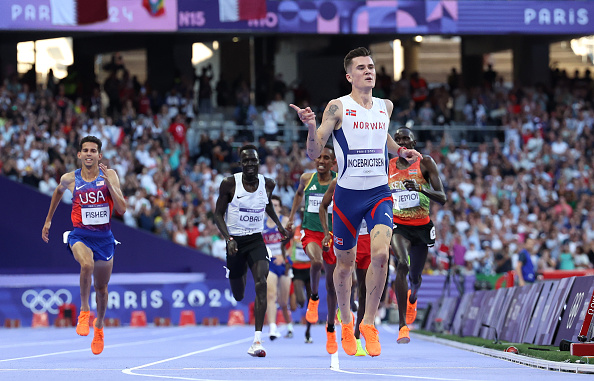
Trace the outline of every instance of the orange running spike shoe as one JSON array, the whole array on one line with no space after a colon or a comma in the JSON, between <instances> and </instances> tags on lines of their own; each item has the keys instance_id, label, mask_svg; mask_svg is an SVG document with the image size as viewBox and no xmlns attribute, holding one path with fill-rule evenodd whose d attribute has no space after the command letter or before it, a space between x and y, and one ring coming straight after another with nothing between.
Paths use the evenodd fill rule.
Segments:
<instances>
[{"instance_id":1,"label":"orange running spike shoe","mask_svg":"<svg viewBox=\"0 0 594 381\"><path fill-rule=\"evenodd\" d=\"M76 328L76 333L81 336L86 336L88 335L90 331L89 322L90 311L81 311L78 317L78 320Z\"/></svg>"},{"instance_id":2,"label":"orange running spike shoe","mask_svg":"<svg viewBox=\"0 0 594 381\"><path fill-rule=\"evenodd\" d=\"M306 320L310 323L315 325L318 321L318 313L319 299L315 301L311 299L309 299L308 305L306 313Z\"/></svg>"},{"instance_id":3,"label":"orange running spike shoe","mask_svg":"<svg viewBox=\"0 0 594 381\"><path fill-rule=\"evenodd\" d=\"M356 354L357 350L357 344L356 339L354 335L354 326L355 318L353 313L351 312L352 317L351 322L347 324L343 322L341 325L341 342L343 349L347 355L352 356Z\"/></svg>"},{"instance_id":4,"label":"orange running spike shoe","mask_svg":"<svg viewBox=\"0 0 594 381\"><path fill-rule=\"evenodd\" d=\"M327 340L326 347L328 354L332 354L336 353L338 348L336 338L336 333L335 331L331 332L326 331L327 335Z\"/></svg>"},{"instance_id":5,"label":"orange running spike shoe","mask_svg":"<svg viewBox=\"0 0 594 381\"><path fill-rule=\"evenodd\" d=\"M359 326L361 334L365 339L366 343L365 348L368 354L373 357L381 355L381 346L379 340L378 332L374 325L372 324L369 325L361 323Z\"/></svg>"},{"instance_id":6,"label":"orange running spike shoe","mask_svg":"<svg viewBox=\"0 0 594 381\"><path fill-rule=\"evenodd\" d=\"M93 340L91 344L92 353L96 355L101 354L104 348L104 337L103 328L97 328L96 325L97 319L95 319L93 323L94 329L94 336Z\"/></svg>"},{"instance_id":7,"label":"orange running spike shoe","mask_svg":"<svg viewBox=\"0 0 594 381\"><path fill-rule=\"evenodd\" d=\"M407 326L408 325L413 324L416 319L417 313L417 301L414 302L416 303L411 304L410 301L411 290L408 291L407 300L406 321Z\"/></svg>"},{"instance_id":8,"label":"orange running spike shoe","mask_svg":"<svg viewBox=\"0 0 594 381\"><path fill-rule=\"evenodd\" d=\"M407 326L403 326L399 331L399 335L397 341L398 344L407 344L410 342L410 338L409 334L410 330Z\"/></svg>"}]
</instances>

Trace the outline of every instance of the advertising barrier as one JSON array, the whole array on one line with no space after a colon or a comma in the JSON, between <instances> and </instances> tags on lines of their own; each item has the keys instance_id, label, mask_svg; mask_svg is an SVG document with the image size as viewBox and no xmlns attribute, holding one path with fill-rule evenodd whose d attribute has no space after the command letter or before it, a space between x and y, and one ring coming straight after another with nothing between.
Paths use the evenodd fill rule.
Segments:
<instances>
[{"instance_id":1,"label":"advertising barrier","mask_svg":"<svg viewBox=\"0 0 594 381\"><path fill-rule=\"evenodd\" d=\"M236 16L231 23L225 15L225 5L229 0L178 0L178 30L199 30L235 33L239 31L264 33L329 34L391 34L395 33L410 34L506 34L510 33L527 34L593 34L594 28L591 19L594 15L594 3L587 1L549 1L421 0L346 1L342 0L286 1L266 1L266 16L253 20ZM249 0L260 4L265 0Z\"/></svg>"},{"instance_id":2,"label":"advertising barrier","mask_svg":"<svg viewBox=\"0 0 594 381\"><path fill-rule=\"evenodd\" d=\"M73 1L57 0L2 0L0 4L0 30L52 30L75 31L108 31L127 32L150 31L175 31L177 27L177 0L74 0L74 8L70 5ZM89 5L95 6L102 1L107 11L104 17L98 17L101 21L96 21L94 12L88 15L84 20L75 16L86 9L90 9ZM80 7L79 12L76 12L76 6Z\"/></svg>"},{"instance_id":3,"label":"advertising barrier","mask_svg":"<svg viewBox=\"0 0 594 381\"><path fill-rule=\"evenodd\" d=\"M582 323L585 319L588 308L594 308L594 306L590 306L591 297L594 291L594 276L589 276L585 277L577 277L573 283L569 299L567 299L567 303L564 307L563 315L561 320L554 340L553 345L558 346L563 339L571 341L577 341L580 330L582 327Z\"/></svg>"}]
</instances>

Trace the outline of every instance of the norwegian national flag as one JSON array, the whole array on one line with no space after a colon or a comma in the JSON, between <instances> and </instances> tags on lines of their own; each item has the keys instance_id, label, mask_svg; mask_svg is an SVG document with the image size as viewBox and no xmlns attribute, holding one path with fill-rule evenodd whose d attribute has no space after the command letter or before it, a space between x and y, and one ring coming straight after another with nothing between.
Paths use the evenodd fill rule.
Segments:
<instances>
[{"instance_id":1,"label":"norwegian national flag","mask_svg":"<svg viewBox=\"0 0 594 381\"><path fill-rule=\"evenodd\" d=\"M349 116L356 116L356 110L352 109L346 109L346 115Z\"/></svg>"},{"instance_id":2,"label":"norwegian national flag","mask_svg":"<svg viewBox=\"0 0 594 381\"><path fill-rule=\"evenodd\" d=\"M242 20L249 20L265 18L267 13L266 0L219 0L219 14L220 22L234 22Z\"/></svg>"},{"instance_id":3,"label":"norwegian national flag","mask_svg":"<svg viewBox=\"0 0 594 381\"><path fill-rule=\"evenodd\" d=\"M107 20L108 16L108 0L50 0L51 17L53 25L85 25Z\"/></svg>"}]
</instances>

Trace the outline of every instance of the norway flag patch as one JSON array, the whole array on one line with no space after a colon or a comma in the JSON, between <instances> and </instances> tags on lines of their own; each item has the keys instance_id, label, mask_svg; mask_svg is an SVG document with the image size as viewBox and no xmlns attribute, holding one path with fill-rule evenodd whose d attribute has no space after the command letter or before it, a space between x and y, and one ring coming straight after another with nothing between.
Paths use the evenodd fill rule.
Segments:
<instances>
[{"instance_id":1,"label":"norway flag patch","mask_svg":"<svg viewBox=\"0 0 594 381\"><path fill-rule=\"evenodd\" d=\"M350 109L346 109L346 115L349 116L356 116L356 110Z\"/></svg>"}]
</instances>

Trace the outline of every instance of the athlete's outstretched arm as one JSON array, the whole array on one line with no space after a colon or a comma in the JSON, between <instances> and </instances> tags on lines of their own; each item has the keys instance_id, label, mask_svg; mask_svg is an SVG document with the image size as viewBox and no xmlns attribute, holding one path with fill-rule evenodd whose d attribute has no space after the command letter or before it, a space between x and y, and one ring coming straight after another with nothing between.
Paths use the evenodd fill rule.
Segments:
<instances>
[{"instance_id":1,"label":"athlete's outstretched arm","mask_svg":"<svg viewBox=\"0 0 594 381\"><path fill-rule=\"evenodd\" d=\"M325 237L323 238L322 245L326 247L329 243L331 238L330 232L328 226L328 217L327 215L329 206L332 201L333 196L337 181L336 177L330 184L324 195L319 207L319 214L320 222L324 232Z\"/></svg>"},{"instance_id":2,"label":"athlete's outstretched arm","mask_svg":"<svg viewBox=\"0 0 594 381\"><path fill-rule=\"evenodd\" d=\"M73 185L75 180L75 176L74 172L70 172L65 174L61 177L60 182L54 191L52 197L49 210L42 230L42 238L46 243L49 242L49 231L51 226L51 222L56 209L66 189L72 190Z\"/></svg>"},{"instance_id":3,"label":"athlete's outstretched arm","mask_svg":"<svg viewBox=\"0 0 594 381\"><path fill-rule=\"evenodd\" d=\"M341 125L342 115L342 103L338 100L334 99L328 103L323 115L320 127L316 129L317 125L315 114L309 107L302 109L292 104L290 106L297 112L300 119L308 128L307 147L307 154L310 159L314 160L319 157L330 135L336 126Z\"/></svg>"},{"instance_id":4,"label":"athlete's outstretched arm","mask_svg":"<svg viewBox=\"0 0 594 381\"><path fill-rule=\"evenodd\" d=\"M282 224L274 209L274 207L271 201L271 196L276 184L274 180L270 178L265 178L267 197L268 195L268 202L266 206L266 212L273 221L277 226L284 239L288 238L289 235Z\"/></svg>"}]
</instances>

